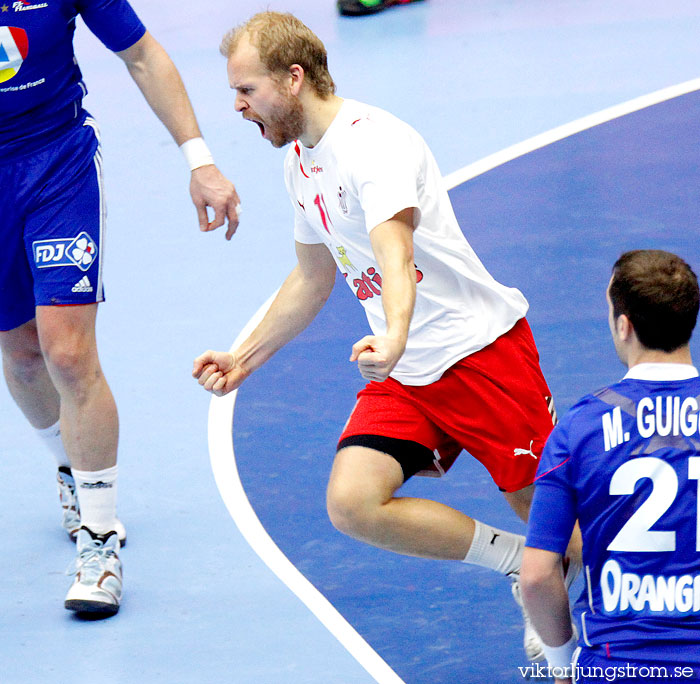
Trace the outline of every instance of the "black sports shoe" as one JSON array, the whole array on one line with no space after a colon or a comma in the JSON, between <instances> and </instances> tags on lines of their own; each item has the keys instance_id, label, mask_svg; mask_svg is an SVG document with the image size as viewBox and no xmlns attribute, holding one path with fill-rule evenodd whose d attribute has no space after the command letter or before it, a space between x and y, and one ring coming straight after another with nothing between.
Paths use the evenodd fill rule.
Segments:
<instances>
[{"instance_id":1,"label":"black sports shoe","mask_svg":"<svg viewBox=\"0 0 700 684\"><path fill-rule=\"evenodd\" d=\"M337 0L337 5L339 13L345 16L363 16L379 12L391 6L405 4L420 0Z\"/></svg>"}]
</instances>

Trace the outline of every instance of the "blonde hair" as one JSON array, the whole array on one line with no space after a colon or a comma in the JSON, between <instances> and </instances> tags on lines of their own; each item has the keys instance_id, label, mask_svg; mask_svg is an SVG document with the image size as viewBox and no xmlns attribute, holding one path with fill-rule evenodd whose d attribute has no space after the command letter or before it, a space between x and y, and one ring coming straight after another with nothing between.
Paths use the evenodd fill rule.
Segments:
<instances>
[{"instance_id":1,"label":"blonde hair","mask_svg":"<svg viewBox=\"0 0 700 684\"><path fill-rule=\"evenodd\" d=\"M234 28L224 36L220 48L222 55L228 58L233 54L243 36L247 35L251 43L257 50L262 64L273 74L286 74L292 64L299 64L304 70L306 79L317 94L324 99L335 92L335 85L328 70L326 49L321 40L304 24L291 14L267 11L256 14L246 22Z\"/></svg>"}]
</instances>

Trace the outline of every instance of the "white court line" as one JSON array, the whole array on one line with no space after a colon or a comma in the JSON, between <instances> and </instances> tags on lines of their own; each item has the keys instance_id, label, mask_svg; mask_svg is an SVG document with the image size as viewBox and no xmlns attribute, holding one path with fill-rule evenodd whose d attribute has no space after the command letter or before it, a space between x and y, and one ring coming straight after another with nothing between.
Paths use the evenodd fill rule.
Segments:
<instances>
[{"instance_id":1,"label":"white court line","mask_svg":"<svg viewBox=\"0 0 700 684\"><path fill-rule=\"evenodd\" d=\"M700 89L700 78L665 88L600 111L555 128L499 151L445 176L444 181L449 190L496 167L535 150L572 135L622 116Z\"/></svg>"},{"instance_id":2,"label":"white court line","mask_svg":"<svg viewBox=\"0 0 700 684\"><path fill-rule=\"evenodd\" d=\"M237 390L223 397L213 397L210 404L208 427L210 458L216 483L223 500L239 529L252 548L285 585L299 598L341 644L379 684L405 684L402 680L319 591L306 579L281 551L261 524L244 491L236 465L232 439L233 414ZM231 347L232 351L248 336L261 320L277 293L276 291L257 312L241 332Z\"/></svg>"},{"instance_id":3,"label":"white court line","mask_svg":"<svg viewBox=\"0 0 700 684\"><path fill-rule=\"evenodd\" d=\"M225 504L242 534L253 549L283 583L295 594L379 684L404 684L402 680L327 600L297 569L281 551L261 524L244 491L236 465L232 439L233 414L237 390L224 397L213 397L210 404L208 424L208 437L211 463L216 483ZM571 135L627 114L700 89L700 79L694 79L629 101L571 122L512 146L467 166L445 177L444 181L449 189L511 160ZM256 313L240 333L230 349L235 349L250 333L263 317L277 293L276 291Z\"/></svg>"}]
</instances>

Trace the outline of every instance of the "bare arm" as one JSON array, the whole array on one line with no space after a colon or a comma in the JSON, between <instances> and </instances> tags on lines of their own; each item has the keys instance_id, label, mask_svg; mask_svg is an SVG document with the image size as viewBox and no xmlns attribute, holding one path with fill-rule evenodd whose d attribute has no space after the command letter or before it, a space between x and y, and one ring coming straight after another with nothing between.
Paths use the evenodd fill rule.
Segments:
<instances>
[{"instance_id":1,"label":"bare arm","mask_svg":"<svg viewBox=\"0 0 700 684\"><path fill-rule=\"evenodd\" d=\"M125 63L130 74L139 87L152 110L170 133L178 145L201 135L192 106L179 73L167 53L150 33L146 32L142 38L126 50L116 53ZM220 172L212 163L192 170L190 190L198 215L201 231L212 230L224 224L226 217L229 223L226 237L230 240L238 224L237 206L240 202L234 186ZM215 211L214 221L209 225L206 209L210 205Z\"/></svg>"},{"instance_id":2,"label":"bare arm","mask_svg":"<svg viewBox=\"0 0 700 684\"><path fill-rule=\"evenodd\" d=\"M324 244L308 245L297 243L298 264L287 278L262 321L234 353L207 351L194 361L193 375L205 389L219 396L226 394L240 386L247 376L266 362L272 355L306 328L320 311L332 291L335 280L336 264Z\"/></svg>"},{"instance_id":3,"label":"bare arm","mask_svg":"<svg viewBox=\"0 0 700 684\"><path fill-rule=\"evenodd\" d=\"M536 630L545 644L554 647L561 646L571 639L572 634L568 595L565 585L562 570L561 555L553 552L525 546L520 577L523 599ZM556 684L567 684L572 680L556 678Z\"/></svg>"},{"instance_id":4,"label":"bare arm","mask_svg":"<svg viewBox=\"0 0 700 684\"><path fill-rule=\"evenodd\" d=\"M387 323L386 335L380 336L366 336L354 344L350 361L358 360L358 367L363 377L369 380L382 381L387 378L404 352L415 302L416 286L416 275L413 253L413 208L408 208L398 213L391 219L375 227L370 234L371 244L381 272L382 280L382 303Z\"/></svg>"}]
</instances>

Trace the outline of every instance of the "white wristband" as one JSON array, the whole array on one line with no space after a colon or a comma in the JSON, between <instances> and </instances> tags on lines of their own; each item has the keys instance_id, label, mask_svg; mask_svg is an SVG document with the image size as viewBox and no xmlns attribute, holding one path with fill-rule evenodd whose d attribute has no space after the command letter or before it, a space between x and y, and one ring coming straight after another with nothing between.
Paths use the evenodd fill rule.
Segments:
<instances>
[{"instance_id":1,"label":"white wristband","mask_svg":"<svg viewBox=\"0 0 700 684\"><path fill-rule=\"evenodd\" d=\"M560 669L562 670L570 668L573 654L576 647L577 637L575 632L566 643L558 647L552 647L543 643L543 651L547 660L550 669Z\"/></svg>"},{"instance_id":2,"label":"white wristband","mask_svg":"<svg viewBox=\"0 0 700 684\"><path fill-rule=\"evenodd\" d=\"M188 140L179 147L183 153L191 171L203 166L215 164L210 151L203 138L199 137Z\"/></svg>"}]
</instances>

